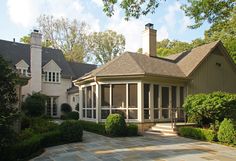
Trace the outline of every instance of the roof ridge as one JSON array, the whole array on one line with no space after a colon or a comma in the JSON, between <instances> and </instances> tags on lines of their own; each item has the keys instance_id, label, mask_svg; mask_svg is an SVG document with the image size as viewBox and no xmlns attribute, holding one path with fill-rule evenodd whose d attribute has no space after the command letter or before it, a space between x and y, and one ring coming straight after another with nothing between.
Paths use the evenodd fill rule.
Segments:
<instances>
[{"instance_id":1,"label":"roof ridge","mask_svg":"<svg viewBox=\"0 0 236 161\"><path fill-rule=\"evenodd\" d=\"M137 53L132 53L128 52L129 57L133 58L130 60L133 60L137 65L140 70L145 74L145 71L135 59L131 56L132 54L135 55Z\"/></svg>"}]
</instances>

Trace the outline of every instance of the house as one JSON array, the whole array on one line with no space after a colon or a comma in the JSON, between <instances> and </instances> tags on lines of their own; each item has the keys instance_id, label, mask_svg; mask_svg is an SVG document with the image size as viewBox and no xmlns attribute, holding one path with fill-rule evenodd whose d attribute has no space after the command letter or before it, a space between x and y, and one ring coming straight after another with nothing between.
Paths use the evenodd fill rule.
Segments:
<instances>
[{"instance_id":1,"label":"house","mask_svg":"<svg viewBox=\"0 0 236 161\"><path fill-rule=\"evenodd\" d=\"M20 97L19 98L20 102L33 92L39 92L48 96L46 113L53 117L60 117L60 105L63 103L69 103L72 107L74 109L79 100L78 95L78 89L73 86L72 80L77 78L92 70L96 68L95 65L79 63L70 62L66 61L63 54L61 50L49 48L42 47L41 44L42 35L35 29L31 34L31 40L30 44L24 44L2 40L0 40L0 55L6 60L10 62L13 67L21 73L21 75L29 79L27 84L20 87L22 88L17 88L17 92Z\"/></svg>"},{"instance_id":2,"label":"house","mask_svg":"<svg viewBox=\"0 0 236 161\"><path fill-rule=\"evenodd\" d=\"M221 42L217 41L197 47L191 50L163 58L156 56L156 31L151 24L147 24L143 33L143 54L127 52L112 60L106 64L96 69L74 81L74 84L79 87L80 92L80 118L91 121L98 122L103 122L110 113L119 113L123 115L128 122L138 123L144 129L153 123L170 121L174 117L183 121L184 115L182 107L184 100L187 95L199 93L207 93L215 91L223 91L232 93L236 93L236 67L234 63Z\"/></svg>"}]
</instances>

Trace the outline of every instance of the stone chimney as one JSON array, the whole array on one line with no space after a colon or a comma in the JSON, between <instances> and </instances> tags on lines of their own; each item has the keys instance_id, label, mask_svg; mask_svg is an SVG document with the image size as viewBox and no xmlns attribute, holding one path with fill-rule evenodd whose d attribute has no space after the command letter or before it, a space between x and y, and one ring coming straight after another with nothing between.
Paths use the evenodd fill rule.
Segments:
<instances>
[{"instance_id":1,"label":"stone chimney","mask_svg":"<svg viewBox=\"0 0 236 161\"><path fill-rule=\"evenodd\" d=\"M149 23L145 25L145 30L143 32L143 37L142 42L143 40L142 44L143 42L142 48L143 54L147 54L145 55L152 57L156 57L156 30L154 29L153 28L154 25L150 23Z\"/></svg>"},{"instance_id":2,"label":"stone chimney","mask_svg":"<svg viewBox=\"0 0 236 161\"><path fill-rule=\"evenodd\" d=\"M34 30L31 34L30 43L30 70L31 74L30 85L30 91L33 92L40 92L42 88L42 34L40 34L38 30Z\"/></svg>"}]
</instances>

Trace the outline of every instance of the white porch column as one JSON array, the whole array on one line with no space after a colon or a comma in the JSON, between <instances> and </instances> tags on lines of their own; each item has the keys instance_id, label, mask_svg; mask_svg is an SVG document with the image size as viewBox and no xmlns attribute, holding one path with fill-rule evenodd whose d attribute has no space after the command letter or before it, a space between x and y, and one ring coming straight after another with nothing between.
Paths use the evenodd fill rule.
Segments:
<instances>
[{"instance_id":1,"label":"white porch column","mask_svg":"<svg viewBox=\"0 0 236 161\"><path fill-rule=\"evenodd\" d=\"M144 122L144 114L143 99L143 84L142 82L138 82L137 85L138 89L137 90L138 94L137 92L138 100L138 120L140 123Z\"/></svg>"},{"instance_id":2,"label":"white porch column","mask_svg":"<svg viewBox=\"0 0 236 161\"><path fill-rule=\"evenodd\" d=\"M154 90L154 85L152 84L150 84L150 90L149 99L150 97L149 102L150 100L149 104L150 108L149 106L150 110L150 118L151 122L154 122L154 102L153 98Z\"/></svg>"},{"instance_id":3,"label":"white porch column","mask_svg":"<svg viewBox=\"0 0 236 161\"><path fill-rule=\"evenodd\" d=\"M79 88L79 119L82 119L83 113L83 96L82 87L81 86L77 87Z\"/></svg>"},{"instance_id":4,"label":"white porch column","mask_svg":"<svg viewBox=\"0 0 236 161\"><path fill-rule=\"evenodd\" d=\"M101 85L97 83L96 84L96 121L97 123L101 122L101 98L100 100L101 96Z\"/></svg>"}]
</instances>

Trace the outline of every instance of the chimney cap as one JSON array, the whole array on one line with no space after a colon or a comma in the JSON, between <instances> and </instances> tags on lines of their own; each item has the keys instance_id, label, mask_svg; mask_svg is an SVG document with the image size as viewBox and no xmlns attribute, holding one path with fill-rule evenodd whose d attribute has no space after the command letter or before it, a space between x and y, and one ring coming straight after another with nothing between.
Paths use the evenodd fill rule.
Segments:
<instances>
[{"instance_id":1,"label":"chimney cap","mask_svg":"<svg viewBox=\"0 0 236 161\"><path fill-rule=\"evenodd\" d=\"M145 25L145 29L153 29L154 27L155 26L151 23L148 23Z\"/></svg>"},{"instance_id":2,"label":"chimney cap","mask_svg":"<svg viewBox=\"0 0 236 161\"><path fill-rule=\"evenodd\" d=\"M40 31L36 29L32 30L37 33Z\"/></svg>"}]
</instances>

